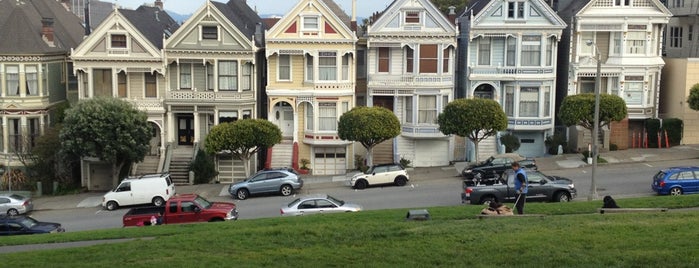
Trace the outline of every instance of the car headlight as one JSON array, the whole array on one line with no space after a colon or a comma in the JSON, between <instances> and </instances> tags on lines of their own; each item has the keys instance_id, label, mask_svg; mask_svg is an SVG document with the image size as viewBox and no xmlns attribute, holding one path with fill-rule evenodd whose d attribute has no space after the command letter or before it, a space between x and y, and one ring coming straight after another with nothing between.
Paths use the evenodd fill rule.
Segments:
<instances>
[{"instance_id":1,"label":"car headlight","mask_svg":"<svg viewBox=\"0 0 699 268\"><path fill-rule=\"evenodd\" d=\"M463 173L472 173L472 170L468 169L463 171L465 172Z\"/></svg>"},{"instance_id":2,"label":"car headlight","mask_svg":"<svg viewBox=\"0 0 699 268\"><path fill-rule=\"evenodd\" d=\"M570 189L574 189L575 188L574 183L572 183L568 184L568 185Z\"/></svg>"}]
</instances>

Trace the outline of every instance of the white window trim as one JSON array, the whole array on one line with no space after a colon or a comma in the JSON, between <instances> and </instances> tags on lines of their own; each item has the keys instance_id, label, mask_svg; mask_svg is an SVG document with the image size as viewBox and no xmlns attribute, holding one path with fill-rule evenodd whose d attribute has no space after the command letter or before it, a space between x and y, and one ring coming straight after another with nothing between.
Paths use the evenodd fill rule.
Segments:
<instances>
[{"instance_id":1,"label":"white window trim","mask_svg":"<svg viewBox=\"0 0 699 268\"><path fill-rule=\"evenodd\" d=\"M199 41L207 40L211 41L215 40L217 41L221 41L221 30L219 26L220 25L199 25ZM215 27L217 32L216 35L216 39L204 39L204 30L203 32L204 27Z\"/></svg>"},{"instance_id":2,"label":"white window trim","mask_svg":"<svg viewBox=\"0 0 699 268\"><path fill-rule=\"evenodd\" d=\"M131 39L130 35L126 32L109 32L108 35L108 40L107 49L109 50L122 51L127 50L125 51L130 51L131 48L130 43L131 45L130 39ZM126 39L126 46L124 47L113 47L112 44L112 37L115 35L124 35Z\"/></svg>"},{"instance_id":3,"label":"white window trim","mask_svg":"<svg viewBox=\"0 0 699 268\"><path fill-rule=\"evenodd\" d=\"M302 14L301 16L300 14L301 30L303 32L320 32L322 28L321 25L321 16L318 14ZM317 28L307 28L305 22L306 18L315 18L317 22Z\"/></svg>"},{"instance_id":4,"label":"white window trim","mask_svg":"<svg viewBox=\"0 0 699 268\"><path fill-rule=\"evenodd\" d=\"M276 77L277 81L287 82L292 81L293 74L293 70L292 65L293 65L292 60L292 55L280 54L278 54L277 65L277 73ZM288 56L289 58L289 79L282 79L280 75L281 74L280 70L281 64L281 57L283 56Z\"/></svg>"}]
</instances>

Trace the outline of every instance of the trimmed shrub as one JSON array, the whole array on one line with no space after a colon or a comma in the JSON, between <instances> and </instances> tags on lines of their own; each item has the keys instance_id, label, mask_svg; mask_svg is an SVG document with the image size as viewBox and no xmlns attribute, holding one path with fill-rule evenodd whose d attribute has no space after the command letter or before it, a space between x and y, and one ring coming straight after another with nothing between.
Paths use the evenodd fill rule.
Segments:
<instances>
[{"instance_id":1,"label":"trimmed shrub","mask_svg":"<svg viewBox=\"0 0 699 268\"><path fill-rule=\"evenodd\" d=\"M676 118L669 118L663 120L663 125L662 129L667 131L668 138L671 146L679 145L681 143L683 128L683 120ZM665 138L663 135L663 140Z\"/></svg>"},{"instance_id":2,"label":"trimmed shrub","mask_svg":"<svg viewBox=\"0 0 699 268\"><path fill-rule=\"evenodd\" d=\"M658 119L647 119L645 122L645 126L648 139L648 147L651 148L657 148L658 146L657 141L657 137L658 133L660 130L660 120Z\"/></svg>"},{"instance_id":3,"label":"trimmed shrub","mask_svg":"<svg viewBox=\"0 0 699 268\"><path fill-rule=\"evenodd\" d=\"M205 184L210 182L218 173L215 167L215 164L213 156L208 154L200 148L195 159L190 165L189 170L194 172L194 184Z\"/></svg>"},{"instance_id":4,"label":"trimmed shrub","mask_svg":"<svg viewBox=\"0 0 699 268\"><path fill-rule=\"evenodd\" d=\"M514 151L518 150L521 144L519 138L512 134L507 134L500 137L500 142L504 145L506 149L506 153L511 153Z\"/></svg>"},{"instance_id":5,"label":"trimmed shrub","mask_svg":"<svg viewBox=\"0 0 699 268\"><path fill-rule=\"evenodd\" d=\"M552 155L556 155L558 152L558 148L561 144L564 150L564 153L566 153L567 147L567 140L565 136L561 133L557 133L552 136L548 136L545 141L545 144L547 148L547 152Z\"/></svg>"}]
</instances>

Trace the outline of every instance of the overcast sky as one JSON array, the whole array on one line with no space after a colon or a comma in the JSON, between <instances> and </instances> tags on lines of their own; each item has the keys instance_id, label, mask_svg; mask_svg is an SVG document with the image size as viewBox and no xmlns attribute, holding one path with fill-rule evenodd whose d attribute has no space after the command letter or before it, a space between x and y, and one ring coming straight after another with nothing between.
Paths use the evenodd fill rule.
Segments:
<instances>
[{"instance_id":1,"label":"overcast sky","mask_svg":"<svg viewBox=\"0 0 699 268\"><path fill-rule=\"evenodd\" d=\"M299 0L247 0L248 4L254 9L256 8L259 14L275 14L282 15L289 11ZM202 6L205 0L163 0L165 9L184 15L193 13ZM357 16L364 18L375 12L383 11L393 0L357 0ZM152 3L156 0L101 0L103 1L116 3L124 8L136 8L144 3ZM349 15L351 15L352 0L335 0L345 11ZM227 0L217 0L217 2L227 2Z\"/></svg>"}]
</instances>

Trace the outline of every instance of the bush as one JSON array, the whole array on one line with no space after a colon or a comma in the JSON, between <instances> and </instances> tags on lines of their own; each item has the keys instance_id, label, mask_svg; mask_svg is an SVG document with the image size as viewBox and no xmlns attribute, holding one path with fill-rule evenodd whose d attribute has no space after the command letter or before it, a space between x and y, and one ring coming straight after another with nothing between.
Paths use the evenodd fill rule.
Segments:
<instances>
[{"instance_id":1,"label":"bush","mask_svg":"<svg viewBox=\"0 0 699 268\"><path fill-rule=\"evenodd\" d=\"M356 170L358 170L362 172L366 172L368 169L368 167L365 162L365 158L362 156L357 154L356 156L355 154L355 166Z\"/></svg>"},{"instance_id":2,"label":"bush","mask_svg":"<svg viewBox=\"0 0 699 268\"><path fill-rule=\"evenodd\" d=\"M612 151L617 151L618 149L618 145L611 143L610 142L610 146L609 150Z\"/></svg>"},{"instance_id":3,"label":"bush","mask_svg":"<svg viewBox=\"0 0 699 268\"><path fill-rule=\"evenodd\" d=\"M657 137L658 133L660 130L660 120L658 119L647 119L645 122L645 126L648 139L648 147L651 148L657 148L658 146L657 141Z\"/></svg>"},{"instance_id":4,"label":"bush","mask_svg":"<svg viewBox=\"0 0 699 268\"><path fill-rule=\"evenodd\" d=\"M545 144L547 148L547 152L552 155L556 155L558 152L558 148L560 144L563 148L565 153L567 149L567 140L565 136L561 133L557 133L552 136L548 136L545 141Z\"/></svg>"},{"instance_id":5,"label":"bush","mask_svg":"<svg viewBox=\"0 0 699 268\"><path fill-rule=\"evenodd\" d=\"M663 121L663 125L662 129L667 131L668 138L671 146L678 145L681 143L683 128L683 120L676 118L668 118ZM665 138L663 135L663 141Z\"/></svg>"},{"instance_id":6,"label":"bush","mask_svg":"<svg viewBox=\"0 0 699 268\"><path fill-rule=\"evenodd\" d=\"M194 172L194 184L205 184L210 182L214 177L218 175L215 165L213 157L205 152L200 148L194 161L190 166L189 170Z\"/></svg>"},{"instance_id":7,"label":"bush","mask_svg":"<svg viewBox=\"0 0 699 268\"><path fill-rule=\"evenodd\" d=\"M411 167L411 160L403 158L404 157L401 157L400 162L400 163L403 168L407 168Z\"/></svg>"},{"instance_id":8,"label":"bush","mask_svg":"<svg viewBox=\"0 0 699 268\"><path fill-rule=\"evenodd\" d=\"M504 145L506 149L506 153L511 153L519 149L520 145L521 145L520 142L519 138L514 135L510 133L507 134L500 137L500 142Z\"/></svg>"}]
</instances>

